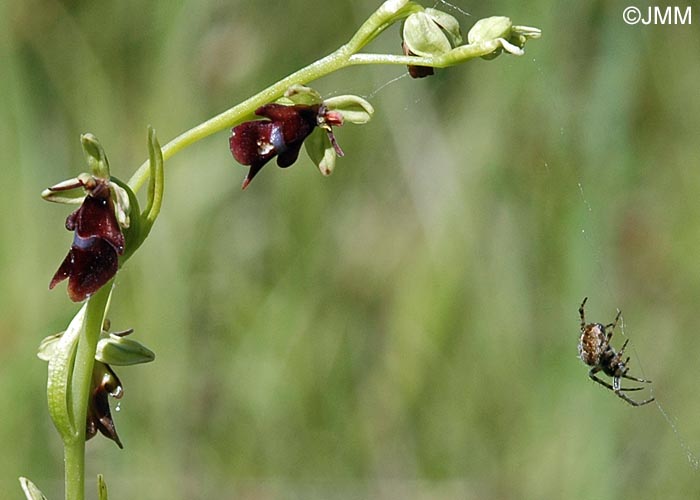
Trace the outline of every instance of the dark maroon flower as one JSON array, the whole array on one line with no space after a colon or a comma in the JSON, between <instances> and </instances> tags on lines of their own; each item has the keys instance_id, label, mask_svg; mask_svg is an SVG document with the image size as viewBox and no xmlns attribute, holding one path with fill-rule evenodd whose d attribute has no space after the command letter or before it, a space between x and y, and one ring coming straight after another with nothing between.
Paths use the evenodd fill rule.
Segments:
<instances>
[{"instance_id":1,"label":"dark maroon flower","mask_svg":"<svg viewBox=\"0 0 700 500\"><path fill-rule=\"evenodd\" d=\"M53 289L61 281L68 279L68 294L72 301L79 302L84 300L99 289L115 275L118 269L118 256L123 254L125 242L124 237L116 217L111 195L110 183L107 179L91 178L89 182L83 184L87 194L81 206L66 219L66 228L74 233L73 243L66 257L50 282L49 289Z\"/></svg>"},{"instance_id":2,"label":"dark maroon flower","mask_svg":"<svg viewBox=\"0 0 700 500\"><path fill-rule=\"evenodd\" d=\"M306 104L286 105L272 103L256 109L255 114L268 119L245 122L233 128L230 140L230 149L234 157L239 163L251 166L241 188L246 188L255 176L270 160L276 156L278 167L285 168L290 166L297 160L302 143L313 131L315 127L320 126L327 130L335 147L337 147L330 127L342 124L342 115L328 110L322 104L304 105Z\"/></svg>"},{"instance_id":3,"label":"dark maroon flower","mask_svg":"<svg viewBox=\"0 0 700 500\"><path fill-rule=\"evenodd\" d=\"M120 399L123 395L123 388L119 379L114 371L106 364L95 360L95 365L93 371L93 379L91 389L90 399L87 412L86 431L86 440L90 439L96 435L98 431L106 437L112 440L121 448L124 448L118 436L114 422L112 418L108 398L110 396Z\"/></svg>"},{"instance_id":4,"label":"dark maroon flower","mask_svg":"<svg viewBox=\"0 0 700 500\"><path fill-rule=\"evenodd\" d=\"M428 76L434 75L434 70L432 67L424 66L420 66L408 65L407 67L409 75L414 79L427 77ZM408 47L405 41L401 43L404 55L411 56L416 56Z\"/></svg>"}]
</instances>

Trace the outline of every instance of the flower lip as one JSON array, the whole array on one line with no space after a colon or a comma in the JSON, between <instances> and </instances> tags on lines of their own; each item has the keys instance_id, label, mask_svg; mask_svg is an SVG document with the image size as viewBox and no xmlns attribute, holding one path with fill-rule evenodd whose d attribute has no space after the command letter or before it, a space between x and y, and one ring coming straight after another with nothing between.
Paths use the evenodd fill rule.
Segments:
<instances>
[{"instance_id":1,"label":"flower lip","mask_svg":"<svg viewBox=\"0 0 700 500\"><path fill-rule=\"evenodd\" d=\"M319 104L300 104L288 105L272 103L260 107L255 111L256 115L266 119L244 122L233 128L229 143L231 152L235 159L243 165L251 166L241 188L246 188L255 176L272 158L277 157L277 165L282 168L286 168L292 165L297 159L303 142L325 119L322 115L327 110ZM331 121L334 125L338 121L336 116Z\"/></svg>"},{"instance_id":2,"label":"flower lip","mask_svg":"<svg viewBox=\"0 0 700 500\"><path fill-rule=\"evenodd\" d=\"M112 198L112 187L109 180L91 176L87 178L78 178L76 187L82 186L86 191L86 195L80 207L67 217L65 225L66 229L74 232L73 242L67 255L50 281L49 289L53 289L61 281L68 279L68 294L72 301L79 302L85 300L110 280L118 272L119 256L124 254L125 246L125 239L115 213L115 208Z\"/></svg>"}]
</instances>

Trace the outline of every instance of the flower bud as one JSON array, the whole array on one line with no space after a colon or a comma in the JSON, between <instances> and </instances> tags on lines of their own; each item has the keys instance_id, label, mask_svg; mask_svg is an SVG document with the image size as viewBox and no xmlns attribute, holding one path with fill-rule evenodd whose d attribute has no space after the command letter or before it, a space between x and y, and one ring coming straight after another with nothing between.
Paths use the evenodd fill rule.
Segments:
<instances>
[{"instance_id":1,"label":"flower bud","mask_svg":"<svg viewBox=\"0 0 700 500\"><path fill-rule=\"evenodd\" d=\"M435 9L429 8L411 14L404 23L402 48L405 55L416 55L424 57L429 57L441 55L462 44L463 40L460 30L459 22L451 15ZM408 70L411 78L422 78L434 74L433 67L408 65Z\"/></svg>"},{"instance_id":2,"label":"flower bud","mask_svg":"<svg viewBox=\"0 0 700 500\"><path fill-rule=\"evenodd\" d=\"M373 106L366 100L354 95L343 95L326 99L323 103L329 111L337 112L342 116L343 120L355 124L365 124L370 120L374 112Z\"/></svg>"},{"instance_id":3,"label":"flower bud","mask_svg":"<svg viewBox=\"0 0 700 500\"><path fill-rule=\"evenodd\" d=\"M118 334L112 333L107 337L99 340L95 357L99 361L111 365L119 366L139 364L150 362L155 359L155 354L149 349L139 342L131 339L125 338Z\"/></svg>"},{"instance_id":4,"label":"flower bud","mask_svg":"<svg viewBox=\"0 0 700 500\"><path fill-rule=\"evenodd\" d=\"M524 26L513 26L509 18L501 16L495 16L479 20L471 29L468 34L468 42L471 44L498 41L502 46L482 58L488 60L497 57L504 50L515 55L524 55L522 48L527 40L533 38L538 38L542 35L540 29Z\"/></svg>"},{"instance_id":5,"label":"flower bud","mask_svg":"<svg viewBox=\"0 0 700 500\"><path fill-rule=\"evenodd\" d=\"M433 21L432 17L424 11L411 14L406 20L403 27L403 40L411 53L424 57L429 57L443 54L451 50L452 46L448 37L437 23Z\"/></svg>"},{"instance_id":6,"label":"flower bud","mask_svg":"<svg viewBox=\"0 0 700 500\"><path fill-rule=\"evenodd\" d=\"M501 16L495 16L478 20L468 33L467 37L470 44L493 40L499 38L503 38L508 39L510 36L512 25L510 18Z\"/></svg>"},{"instance_id":7,"label":"flower bud","mask_svg":"<svg viewBox=\"0 0 700 500\"><path fill-rule=\"evenodd\" d=\"M442 29L444 34L449 40L452 47L457 47L463 43L463 38L458 20L453 16L445 12L431 8L426 8L425 12L432 20L436 24Z\"/></svg>"}]
</instances>

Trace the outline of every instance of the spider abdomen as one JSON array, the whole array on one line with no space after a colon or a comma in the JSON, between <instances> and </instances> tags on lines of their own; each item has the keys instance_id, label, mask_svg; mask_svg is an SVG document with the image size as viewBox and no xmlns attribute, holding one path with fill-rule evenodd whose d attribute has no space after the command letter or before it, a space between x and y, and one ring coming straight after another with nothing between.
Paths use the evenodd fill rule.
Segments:
<instances>
[{"instance_id":1,"label":"spider abdomen","mask_svg":"<svg viewBox=\"0 0 700 500\"><path fill-rule=\"evenodd\" d=\"M601 359L609 348L606 344L605 326L597 323L586 324L581 334L578 349L580 359L586 364L590 366L595 366L600 364Z\"/></svg>"}]
</instances>

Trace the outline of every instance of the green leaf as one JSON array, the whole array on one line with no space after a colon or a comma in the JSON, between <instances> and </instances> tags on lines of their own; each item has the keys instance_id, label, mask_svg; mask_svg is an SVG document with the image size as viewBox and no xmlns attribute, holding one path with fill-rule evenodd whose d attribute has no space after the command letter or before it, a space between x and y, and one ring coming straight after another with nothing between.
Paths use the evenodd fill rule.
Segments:
<instances>
[{"instance_id":1,"label":"green leaf","mask_svg":"<svg viewBox=\"0 0 700 500\"><path fill-rule=\"evenodd\" d=\"M72 439L79 433L79 429L84 429L84 422L80 425L76 424L72 411L70 397L76 350L80 336L85 328L87 302L77 313L61 337L52 348L53 354L49 360L47 392L49 412L56 428L64 440Z\"/></svg>"},{"instance_id":2,"label":"green leaf","mask_svg":"<svg viewBox=\"0 0 700 500\"><path fill-rule=\"evenodd\" d=\"M43 494L35 484L27 478L21 476L19 479L21 487L24 493L27 500L47 500Z\"/></svg>"},{"instance_id":3,"label":"green leaf","mask_svg":"<svg viewBox=\"0 0 700 500\"><path fill-rule=\"evenodd\" d=\"M97 477L98 495L98 499L101 500L108 500L108 496L107 487L106 483L102 474L98 474Z\"/></svg>"}]
</instances>

